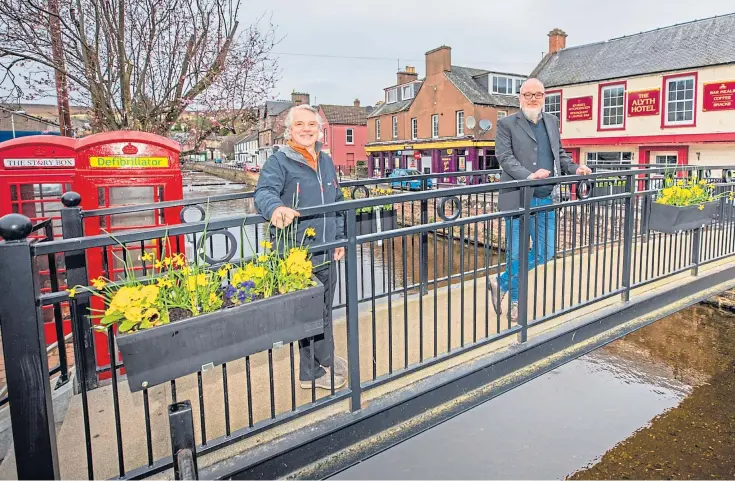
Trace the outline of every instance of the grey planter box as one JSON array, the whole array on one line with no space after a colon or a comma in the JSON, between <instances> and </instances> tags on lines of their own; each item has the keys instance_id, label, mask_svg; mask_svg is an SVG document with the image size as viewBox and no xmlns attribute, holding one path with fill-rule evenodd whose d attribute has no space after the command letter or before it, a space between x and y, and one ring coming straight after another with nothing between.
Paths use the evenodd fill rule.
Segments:
<instances>
[{"instance_id":1,"label":"grey planter box","mask_svg":"<svg viewBox=\"0 0 735 481\"><path fill-rule=\"evenodd\" d=\"M655 231L672 234L681 231L693 230L711 223L716 215L719 201L715 201L704 204L704 210L699 210L699 205L687 206L683 207L654 203L651 204L651 208L649 228Z\"/></svg>"},{"instance_id":2,"label":"grey planter box","mask_svg":"<svg viewBox=\"0 0 735 481\"><path fill-rule=\"evenodd\" d=\"M361 213L357 215L357 221L356 226L357 235L365 235L377 232L376 217L376 212ZM397 225L396 220L396 212L394 208L390 210L381 210L381 231L386 231L395 229Z\"/></svg>"},{"instance_id":3,"label":"grey planter box","mask_svg":"<svg viewBox=\"0 0 735 481\"><path fill-rule=\"evenodd\" d=\"M122 356L130 390L134 392L218 365L273 348L278 343L286 344L324 333L324 285L315 277L317 285L301 291L276 296L202 315L141 331L117 335L117 344Z\"/></svg>"}]
</instances>

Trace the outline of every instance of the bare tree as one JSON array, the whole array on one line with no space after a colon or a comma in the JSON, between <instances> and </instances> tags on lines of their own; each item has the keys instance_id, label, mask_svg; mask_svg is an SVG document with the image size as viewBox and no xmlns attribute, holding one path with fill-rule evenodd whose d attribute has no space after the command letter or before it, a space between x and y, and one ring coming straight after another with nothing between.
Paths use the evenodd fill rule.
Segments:
<instances>
[{"instance_id":1,"label":"bare tree","mask_svg":"<svg viewBox=\"0 0 735 481\"><path fill-rule=\"evenodd\" d=\"M68 95L73 103L90 106L93 131L125 129L141 130L165 135L183 114L191 111L208 120L208 128L197 131L193 144L197 145L211 133L226 130L237 131L238 126L248 122L254 105L266 97L278 78L278 65L270 55L277 41L274 25L261 18L243 30L237 19L241 0L1 0L0 5L0 86L4 82L8 93L27 100L52 95ZM68 92L58 88L60 78L63 83L68 82Z\"/></svg>"}]
</instances>

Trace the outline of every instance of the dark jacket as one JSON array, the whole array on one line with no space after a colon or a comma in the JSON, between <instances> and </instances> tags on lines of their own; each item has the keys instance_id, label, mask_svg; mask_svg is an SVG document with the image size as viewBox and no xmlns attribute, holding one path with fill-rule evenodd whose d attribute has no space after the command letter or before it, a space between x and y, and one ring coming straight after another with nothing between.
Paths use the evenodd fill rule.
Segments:
<instances>
[{"instance_id":1,"label":"dark jacket","mask_svg":"<svg viewBox=\"0 0 735 481\"><path fill-rule=\"evenodd\" d=\"M496 157L503 171L501 175L500 181L525 180L534 172L539 169L537 165L537 146L536 139L522 111L521 111L500 120L497 125L496 141ZM552 152L554 156L554 170L550 176L557 176L565 174L571 175L575 174L578 167L562 147L560 137L559 122L556 116L546 113L542 113ZM518 188L501 190L498 199L498 207L500 211L520 208L520 192ZM553 197L558 201L558 186Z\"/></svg>"},{"instance_id":2,"label":"dark jacket","mask_svg":"<svg viewBox=\"0 0 735 481\"><path fill-rule=\"evenodd\" d=\"M343 201L343 196L334 164L330 156L321 151L321 143L316 143L316 150L318 154L317 171L310 167L303 156L286 144L268 158L262 168L256 188L254 201L256 210L264 217L270 220L274 210L282 205L296 210ZM297 223L296 241L300 242L307 228L313 227L317 236L304 242L313 245L345 238L344 223L344 213L340 211L316 216L301 216L296 219ZM312 261L315 267L326 260L325 254L313 254ZM275 237L275 227L271 233Z\"/></svg>"}]
</instances>

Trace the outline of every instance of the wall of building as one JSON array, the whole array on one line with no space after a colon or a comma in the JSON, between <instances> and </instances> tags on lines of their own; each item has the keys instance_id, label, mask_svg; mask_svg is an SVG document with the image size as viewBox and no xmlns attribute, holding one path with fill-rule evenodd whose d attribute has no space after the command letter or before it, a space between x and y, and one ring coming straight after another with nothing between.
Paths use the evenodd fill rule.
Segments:
<instances>
[{"instance_id":1,"label":"wall of building","mask_svg":"<svg viewBox=\"0 0 735 481\"><path fill-rule=\"evenodd\" d=\"M366 160L365 145L367 141L367 126L359 126L335 125L327 124L328 134L327 139L329 143L324 146L329 149L335 165L354 165L355 162ZM353 129L353 143L349 145L346 142L346 137L347 129ZM348 160L350 153L352 160Z\"/></svg>"},{"instance_id":2,"label":"wall of building","mask_svg":"<svg viewBox=\"0 0 735 481\"><path fill-rule=\"evenodd\" d=\"M646 136L675 136L697 134L733 133L735 123L735 110L703 112L702 108L703 104L703 84L735 80L735 65L724 65L689 71L673 72L629 78L623 80L626 84L626 109L624 130L605 130L598 127L600 116L599 87L600 82L570 86L562 88L562 139L612 138ZM666 75L677 74L697 73L697 81L695 113L695 126L662 126L666 100L663 79ZM627 116L627 93L652 89L660 89L660 113L655 115L631 117ZM592 120L567 121L567 105L569 98L593 96ZM554 91L559 89L550 88L546 91ZM601 82L605 84L612 82Z\"/></svg>"}]
</instances>

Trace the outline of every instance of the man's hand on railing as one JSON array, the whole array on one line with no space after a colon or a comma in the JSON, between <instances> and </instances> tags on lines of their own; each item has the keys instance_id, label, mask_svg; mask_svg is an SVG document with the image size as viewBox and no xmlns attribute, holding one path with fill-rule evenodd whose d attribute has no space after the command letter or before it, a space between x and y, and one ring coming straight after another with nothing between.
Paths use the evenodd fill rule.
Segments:
<instances>
[{"instance_id":1,"label":"man's hand on railing","mask_svg":"<svg viewBox=\"0 0 735 481\"><path fill-rule=\"evenodd\" d=\"M548 178L551 173L551 172L545 169L538 169L538 170L532 173L529 177L529 179L534 180L536 180Z\"/></svg>"},{"instance_id":2,"label":"man's hand on railing","mask_svg":"<svg viewBox=\"0 0 735 481\"><path fill-rule=\"evenodd\" d=\"M339 247L334 250L334 254L333 255L334 261L339 261L343 259L345 254L345 248L343 247Z\"/></svg>"},{"instance_id":3,"label":"man's hand on railing","mask_svg":"<svg viewBox=\"0 0 735 481\"><path fill-rule=\"evenodd\" d=\"M584 165L577 167L576 174L579 175L588 175L592 173L591 169L588 167Z\"/></svg>"},{"instance_id":4,"label":"man's hand on railing","mask_svg":"<svg viewBox=\"0 0 735 481\"><path fill-rule=\"evenodd\" d=\"M300 216L299 212L293 209L289 208L285 206L278 206L273 212L271 216L271 221L274 226L280 229L282 229L290 225L296 217Z\"/></svg>"}]
</instances>

